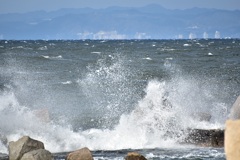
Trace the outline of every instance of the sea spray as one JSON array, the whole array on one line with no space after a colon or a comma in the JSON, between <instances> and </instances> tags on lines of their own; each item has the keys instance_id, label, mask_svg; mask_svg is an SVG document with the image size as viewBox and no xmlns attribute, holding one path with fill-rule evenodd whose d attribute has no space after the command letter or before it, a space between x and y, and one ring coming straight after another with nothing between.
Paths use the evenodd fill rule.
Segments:
<instances>
[{"instance_id":1,"label":"sea spray","mask_svg":"<svg viewBox=\"0 0 240 160\"><path fill-rule=\"evenodd\" d=\"M201 50L191 53L184 53L191 51L184 49L179 49L169 51L153 50L155 47L144 49L146 42L132 42L137 46L141 46L141 51L136 47L132 47L125 41L125 50L117 53L111 52L116 42L109 42L103 47L97 42L87 42L91 45L100 46L92 49L102 54L91 54L91 49L78 43L73 44L70 40L70 45L67 50L63 47L66 42L56 42L54 53L49 46L47 50L35 50L31 53L18 53L11 50L4 55L9 59L17 59L1 64L0 126L1 132L6 135L9 141L16 140L23 135L28 135L43 142L46 148L52 152L70 151L86 146L93 150L135 149L179 147L178 142L182 140L187 133L183 131L188 128L222 128L228 113L229 101L231 93L237 93L237 76L233 74L239 69L232 67L239 62L236 56L232 59L233 63L226 65L230 71L216 69L217 67L201 61L209 58L216 63L223 64L222 61L215 62L219 55L220 60L225 59L214 50L216 56L212 57L201 55ZM48 109L51 121L45 122L35 114L36 109ZM206 112L210 115L210 119L202 119L195 116ZM54 58L61 54L63 58L45 59L41 55L50 55ZM157 42L163 45L168 44L171 48L176 41L165 42ZM1 152L6 153L7 147L1 147ZM228 85L228 79L235 83ZM61 84L70 80L71 84ZM145 57L150 57L151 61L142 58ZM193 64L194 55L197 60ZM218 71L213 77L209 76ZM62 60L68 57L68 61ZM231 73L231 77L227 74Z\"/></svg>"},{"instance_id":2,"label":"sea spray","mask_svg":"<svg viewBox=\"0 0 240 160\"><path fill-rule=\"evenodd\" d=\"M114 126L118 121L120 117L123 113L127 113L132 110L134 105L140 97L141 94L139 92L143 85L143 83L139 81L136 86L137 79L136 78L139 73L139 70L131 70L131 61L130 61L120 53L114 53L111 55L105 55L95 63L97 64L87 66L88 71L86 75L83 79L78 79L79 88L83 93L87 102L88 108L94 112L95 116L102 120L95 126L98 127L108 128Z\"/></svg>"},{"instance_id":3,"label":"sea spray","mask_svg":"<svg viewBox=\"0 0 240 160\"><path fill-rule=\"evenodd\" d=\"M31 111L27 110L21 111L24 107L15 102L16 98L12 95L8 98L3 98L6 99L15 100L12 102L5 103L6 106L10 104L18 108L11 112L17 119L11 119L12 121L7 125L15 128L12 128L6 127L8 134L8 140L14 140L23 135L29 135L44 142L47 148L53 152L68 151L81 147L87 146L94 150L100 149L105 150L110 150L132 148L131 149L165 147L176 147L177 142L181 141L184 137L182 130L189 127L197 127L193 126L200 123L199 121L195 120L188 114L186 110L182 110L181 106L176 106L167 98L171 97L171 93L166 94L166 89L167 87L166 82L161 82L157 80L149 81L147 88L145 89L146 95L136 105L132 112L121 115L119 122L111 129L97 129L79 130L78 132L74 132L70 127L57 125L51 122L49 123L42 123ZM203 122L201 123L210 126L212 125L208 122Z\"/></svg>"}]
</instances>

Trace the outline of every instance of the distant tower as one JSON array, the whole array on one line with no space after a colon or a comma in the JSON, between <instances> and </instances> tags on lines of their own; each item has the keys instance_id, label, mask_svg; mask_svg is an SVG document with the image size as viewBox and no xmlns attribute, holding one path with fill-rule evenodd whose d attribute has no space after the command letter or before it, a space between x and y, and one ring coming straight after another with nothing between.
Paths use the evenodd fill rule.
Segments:
<instances>
[{"instance_id":1,"label":"distant tower","mask_svg":"<svg viewBox=\"0 0 240 160\"><path fill-rule=\"evenodd\" d=\"M189 39L196 39L196 35L194 33L190 33L189 35Z\"/></svg>"},{"instance_id":2,"label":"distant tower","mask_svg":"<svg viewBox=\"0 0 240 160\"><path fill-rule=\"evenodd\" d=\"M217 31L215 33L215 37L216 39L220 39L221 38L220 33L221 32Z\"/></svg>"},{"instance_id":3,"label":"distant tower","mask_svg":"<svg viewBox=\"0 0 240 160\"><path fill-rule=\"evenodd\" d=\"M203 33L203 38L206 39L208 39L208 33L206 32Z\"/></svg>"}]
</instances>

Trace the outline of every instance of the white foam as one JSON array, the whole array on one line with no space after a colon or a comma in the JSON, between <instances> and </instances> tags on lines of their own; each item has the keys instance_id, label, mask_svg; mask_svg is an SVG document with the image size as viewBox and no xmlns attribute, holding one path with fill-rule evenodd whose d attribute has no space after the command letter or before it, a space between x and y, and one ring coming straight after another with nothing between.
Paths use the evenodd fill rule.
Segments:
<instances>
[{"instance_id":1,"label":"white foam","mask_svg":"<svg viewBox=\"0 0 240 160\"><path fill-rule=\"evenodd\" d=\"M61 82L61 83L66 85L67 84L72 84L72 81L67 81L65 82Z\"/></svg>"},{"instance_id":2,"label":"white foam","mask_svg":"<svg viewBox=\"0 0 240 160\"><path fill-rule=\"evenodd\" d=\"M138 103L133 111L128 114L122 114L118 124L111 129L92 129L76 132L73 131L70 126L64 125L58 125L53 122L46 123L41 121L34 113L34 112L23 106L19 105L16 98L13 93L7 93L0 96L1 107L0 110L0 126L7 135L9 141L14 141L24 135L28 135L33 138L37 139L44 142L46 148L52 152L61 152L74 150L86 146L93 150L108 150L125 149L129 148L136 149L143 148L176 147L176 143L179 138L182 129L192 127L190 128L205 126L205 128L212 128L217 127L215 123L211 124L210 122L200 122L191 117L191 109L188 107L194 107L187 101L180 103L184 100L185 94L192 90L191 86L191 82L184 80L185 81L180 81L174 86L165 82L160 82L156 80L151 80L145 90L146 94ZM6 153L7 149L3 148L1 152ZM190 84L190 87L185 86L185 84ZM214 110L213 113L221 114Z\"/></svg>"},{"instance_id":3,"label":"white foam","mask_svg":"<svg viewBox=\"0 0 240 160\"><path fill-rule=\"evenodd\" d=\"M55 56L42 55L43 58L50 59L62 59L63 57L61 55Z\"/></svg>"},{"instance_id":4,"label":"white foam","mask_svg":"<svg viewBox=\"0 0 240 160\"><path fill-rule=\"evenodd\" d=\"M39 47L38 50L48 50L48 47L46 46L42 46L44 47Z\"/></svg>"},{"instance_id":5,"label":"white foam","mask_svg":"<svg viewBox=\"0 0 240 160\"><path fill-rule=\"evenodd\" d=\"M91 52L91 53L100 55L102 53L100 52L94 51L96 52Z\"/></svg>"},{"instance_id":6,"label":"white foam","mask_svg":"<svg viewBox=\"0 0 240 160\"><path fill-rule=\"evenodd\" d=\"M62 59L61 58L63 57L60 55L58 56L52 58Z\"/></svg>"},{"instance_id":7,"label":"white foam","mask_svg":"<svg viewBox=\"0 0 240 160\"><path fill-rule=\"evenodd\" d=\"M44 56L42 55L43 58L49 59L51 57L49 56Z\"/></svg>"},{"instance_id":8,"label":"white foam","mask_svg":"<svg viewBox=\"0 0 240 160\"><path fill-rule=\"evenodd\" d=\"M188 47L192 45L190 44L183 44L184 47Z\"/></svg>"},{"instance_id":9,"label":"white foam","mask_svg":"<svg viewBox=\"0 0 240 160\"><path fill-rule=\"evenodd\" d=\"M152 58L148 57L144 58L141 58L147 60L152 60Z\"/></svg>"},{"instance_id":10,"label":"white foam","mask_svg":"<svg viewBox=\"0 0 240 160\"><path fill-rule=\"evenodd\" d=\"M2 144L0 140L0 153L8 153L8 151L7 147L3 144Z\"/></svg>"}]
</instances>

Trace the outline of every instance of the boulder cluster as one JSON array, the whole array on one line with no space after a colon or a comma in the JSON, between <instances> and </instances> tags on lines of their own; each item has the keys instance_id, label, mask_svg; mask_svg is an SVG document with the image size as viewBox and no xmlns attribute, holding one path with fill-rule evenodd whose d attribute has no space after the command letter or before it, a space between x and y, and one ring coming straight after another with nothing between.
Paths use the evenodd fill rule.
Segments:
<instances>
[{"instance_id":1,"label":"boulder cluster","mask_svg":"<svg viewBox=\"0 0 240 160\"><path fill-rule=\"evenodd\" d=\"M9 145L9 160L52 160L54 159L53 155L49 151L44 148L44 144L40 141L33 139L28 136L24 136L15 142L10 142ZM93 160L93 157L91 152L87 147L71 152L66 156L66 160ZM142 155L136 152L129 152L125 158L127 160L146 160L146 158Z\"/></svg>"},{"instance_id":2,"label":"boulder cluster","mask_svg":"<svg viewBox=\"0 0 240 160\"><path fill-rule=\"evenodd\" d=\"M43 143L37 140L35 140L27 136L23 136L23 137L18 140L19 141L13 142L13 141L9 143L9 160L52 160L53 158L52 154L47 150L45 150L44 145Z\"/></svg>"}]
</instances>

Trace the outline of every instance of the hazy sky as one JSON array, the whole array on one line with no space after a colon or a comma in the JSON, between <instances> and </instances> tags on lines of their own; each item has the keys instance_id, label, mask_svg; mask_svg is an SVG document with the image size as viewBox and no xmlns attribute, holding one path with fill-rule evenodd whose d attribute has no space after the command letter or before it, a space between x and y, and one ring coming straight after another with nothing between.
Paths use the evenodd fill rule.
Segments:
<instances>
[{"instance_id":1,"label":"hazy sky","mask_svg":"<svg viewBox=\"0 0 240 160\"><path fill-rule=\"evenodd\" d=\"M111 6L120 6L137 7L144 6L148 4L153 4L151 3L159 4L166 8L175 9L183 9L195 7L208 8L226 9L229 10L239 9L240 11L240 0L0 0L0 13L24 12L40 10L50 11L55 10L62 8L80 8L84 7L99 8L105 8Z\"/></svg>"}]
</instances>

